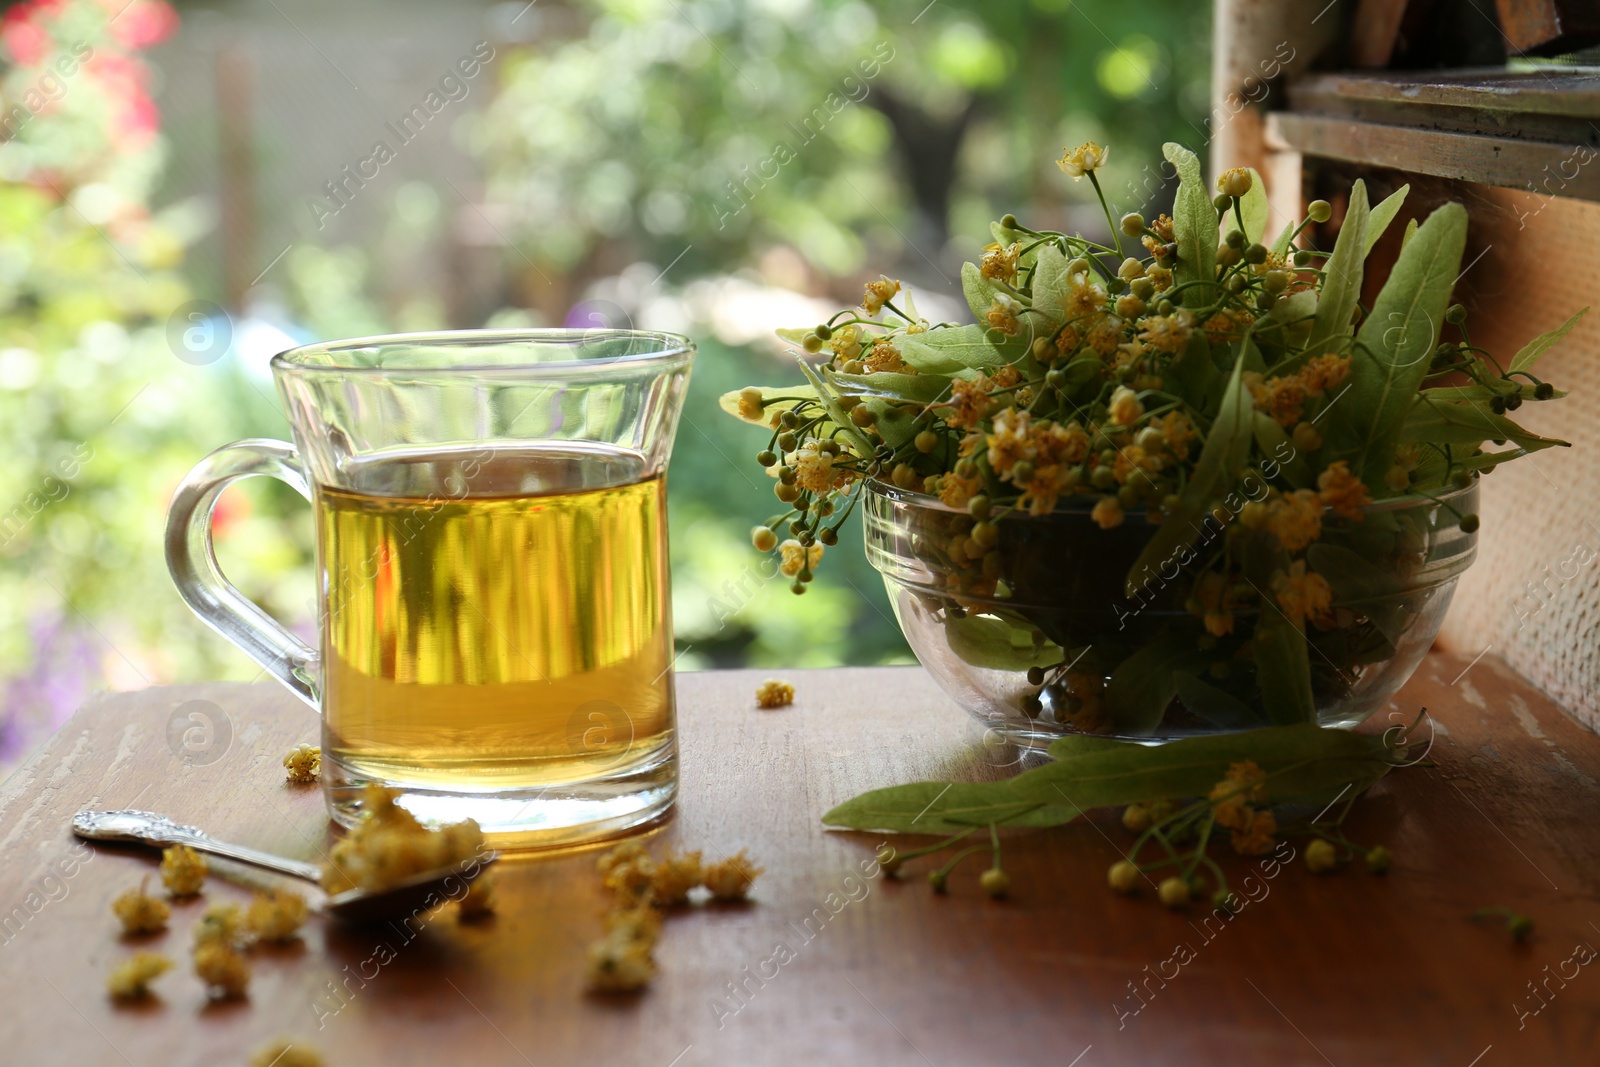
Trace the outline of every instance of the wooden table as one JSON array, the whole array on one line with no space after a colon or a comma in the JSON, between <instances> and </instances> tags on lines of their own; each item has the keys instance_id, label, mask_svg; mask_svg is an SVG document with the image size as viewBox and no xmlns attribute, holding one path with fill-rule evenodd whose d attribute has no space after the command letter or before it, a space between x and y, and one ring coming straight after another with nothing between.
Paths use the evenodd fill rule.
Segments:
<instances>
[{"instance_id":1,"label":"wooden table","mask_svg":"<svg viewBox=\"0 0 1600 1067\"><path fill-rule=\"evenodd\" d=\"M106 905L154 866L136 853L76 847L66 826L76 808L139 805L287 855L316 859L329 837L319 792L283 783L279 755L316 732L312 714L269 684L174 687L95 699L0 789L0 889L0 1063L15 1064L236 1065L274 1036L309 1042L335 1067L361 1064L603 1065L818 1064L926 1065L1383 1064L1455 1067L1593 1063L1600 1054L1600 968L1572 963L1576 946L1600 946L1600 742L1492 659L1473 664L1433 655L1395 704L1408 715L1425 704L1438 720L1437 766L1394 773L1357 807L1350 836L1389 844L1397 860L1386 878L1351 869L1320 878L1293 861L1225 927L1107 891L1104 871L1130 839L1113 818L1015 837L1005 850L1014 896L998 903L980 894L974 862L937 898L922 881L861 877L878 839L823 831L819 815L862 789L927 777L982 777L1001 773L974 726L916 668L790 672L799 700L774 713L753 708L753 671L681 676L682 802L659 838L715 857L745 846L767 869L749 906L700 907L669 920L658 951L662 974L644 996L612 999L582 992L585 946L598 935L602 898L589 851L503 863L498 917L469 926L444 910L409 944L394 930L309 926L301 946L256 955L249 1000L209 1005L187 966L188 927L205 904L176 906L172 930L149 943L180 962L148 1007L116 1008L103 993L108 967L130 953ZM213 702L232 726L226 751L210 762L173 756L166 734L174 710L193 699ZM1485 905L1510 905L1537 920L1527 944L1468 914ZM207 899L244 899L245 890L213 878Z\"/></svg>"}]
</instances>

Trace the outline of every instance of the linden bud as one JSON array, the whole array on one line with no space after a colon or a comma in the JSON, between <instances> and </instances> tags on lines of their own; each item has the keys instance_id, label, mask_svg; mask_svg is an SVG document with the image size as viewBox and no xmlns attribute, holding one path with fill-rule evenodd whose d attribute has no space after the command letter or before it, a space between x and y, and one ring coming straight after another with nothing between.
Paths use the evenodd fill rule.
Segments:
<instances>
[{"instance_id":1,"label":"linden bud","mask_svg":"<svg viewBox=\"0 0 1600 1067\"><path fill-rule=\"evenodd\" d=\"M931 430L924 430L917 434L914 440L914 446L920 453L927 454L932 452L937 446L939 442L939 436Z\"/></svg>"},{"instance_id":2,"label":"linden bud","mask_svg":"<svg viewBox=\"0 0 1600 1067\"><path fill-rule=\"evenodd\" d=\"M871 409L863 405L855 408L850 412L850 421L857 427L864 428L872 425L877 418Z\"/></svg>"},{"instance_id":3,"label":"linden bud","mask_svg":"<svg viewBox=\"0 0 1600 1067\"><path fill-rule=\"evenodd\" d=\"M1289 276L1287 271L1275 269L1267 271L1263 278L1263 285L1268 292L1280 293L1286 289L1289 282Z\"/></svg>"},{"instance_id":4,"label":"linden bud","mask_svg":"<svg viewBox=\"0 0 1600 1067\"><path fill-rule=\"evenodd\" d=\"M942 893L946 892L947 876L943 870L936 870L929 873L928 878L929 883L932 889L936 893Z\"/></svg>"},{"instance_id":5,"label":"linden bud","mask_svg":"<svg viewBox=\"0 0 1600 1067\"><path fill-rule=\"evenodd\" d=\"M1259 530L1266 524L1269 514L1269 509L1265 504L1259 501L1250 501L1244 505L1239 514L1239 521L1246 528L1252 530Z\"/></svg>"},{"instance_id":6,"label":"linden bud","mask_svg":"<svg viewBox=\"0 0 1600 1067\"><path fill-rule=\"evenodd\" d=\"M832 332L831 328L826 323L816 326L813 332L819 339L825 341L831 338Z\"/></svg>"},{"instance_id":7,"label":"linden bud","mask_svg":"<svg viewBox=\"0 0 1600 1067\"><path fill-rule=\"evenodd\" d=\"M1508 920L1507 927L1513 938L1518 941L1525 941L1532 933L1534 926L1533 921L1525 915L1515 914Z\"/></svg>"},{"instance_id":8,"label":"linden bud","mask_svg":"<svg viewBox=\"0 0 1600 1067\"><path fill-rule=\"evenodd\" d=\"M1111 888L1122 893L1132 893L1137 889L1141 876L1138 868L1132 863L1125 860L1113 864L1108 871L1108 882Z\"/></svg>"},{"instance_id":9,"label":"linden bud","mask_svg":"<svg viewBox=\"0 0 1600 1067\"><path fill-rule=\"evenodd\" d=\"M1470 534L1478 531L1481 524L1479 515L1475 513L1470 513L1462 517L1459 526L1462 531Z\"/></svg>"},{"instance_id":10,"label":"linden bud","mask_svg":"<svg viewBox=\"0 0 1600 1067\"><path fill-rule=\"evenodd\" d=\"M803 337L802 344L803 349L808 353L815 354L821 351L823 340L814 333L808 333Z\"/></svg>"},{"instance_id":11,"label":"linden bud","mask_svg":"<svg viewBox=\"0 0 1600 1067\"><path fill-rule=\"evenodd\" d=\"M774 488L775 496L781 501L785 503L792 503L799 497L799 490L794 486L780 481Z\"/></svg>"},{"instance_id":12,"label":"linden bud","mask_svg":"<svg viewBox=\"0 0 1600 1067\"><path fill-rule=\"evenodd\" d=\"M1142 300L1148 301L1155 295L1155 281L1147 276L1134 279L1130 284L1130 292Z\"/></svg>"},{"instance_id":13,"label":"linden bud","mask_svg":"<svg viewBox=\"0 0 1600 1067\"><path fill-rule=\"evenodd\" d=\"M982 521L975 525L970 535L972 541L985 551L993 548L997 545L999 536L997 526L991 521Z\"/></svg>"},{"instance_id":14,"label":"linden bud","mask_svg":"<svg viewBox=\"0 0 1600 1067\"><path fill-rule=\"evenodd\" d=\"M763 552L770 552L777 546L777 536L773 530L765 526L755 526L751 532L751 541L756 550Z\"/></svg>"},{"instance_id":15,"label":"linden bud","mask_svg":"<svg viewBox=\"0 0 1600 1067\"><path fill-rule=\"evenodd\" d=\"M1336 848L1333 843L1321 838L1317 838L1308 844L1305 851L1305 857L1307 868L1315 873L1322 873L1333 870L1338 864L1338 856Z\"/></svg>"},{"instance_id":16,"label":"linden bud","mask_svg":"<svg viewBox=\"0 0 1600 1067\"><path fill-rule=\"evenodd\" d=\"M1011 213L1004 214L999 222L1002 228L1009 230L1016 230L1018 227L1018 220L1015 215Z\"/></svg>"},{"instance_id":17,"label":"linden bud","mask_svg":"<svg viewBox=\"0 0 1600 1067\"><path fill-rule=\"evenodd\" d=\"M837 544L838 536L835 527L824 527L817 533L818 540L825 546L832 546Z\"/></svg>"},{"instance_id":18,"label":"linden bud","mask_svg":"<svg viewBox=\"0 0 1600 1067\"><path fill-rule=\"evenodd\" d=\"M798 445L798 439L795 433L788 431L779 434L777 440L777 444L780 450L784 452L790 452L795 450Z\"/></svg>"},{"instance_id":19,"label":"linden bud","mask_svg":"<svg viewBox=\"0 0 1600 1067\"><path fill-rule=\"evenodd\" d=\"M779 425L784 429L794 429L799 423L799 417L792 411L785 411L780 414Z\"/></svg>"},{"instance_id":20,"label":"linden bud","mask_svg":"<svg viewBox=\"0 0 1600 1067\"><path fill-rule=\"evenodd\" d=\"M1535 399L1540 401L1552 399L1554 392L1554 388L1551 384L1541 382L1535 387L1534 394Z\"/></svg>"},{"instance_id":21,"label":"linden bud","mask_svg":"<svg viewBox=\"0 0 1600 1067\"><path fill-rule=\"evenodd\" d=\"M1130 281L1145 274L1145 267L1141 261L1132 257L1127 257L1119 267L1117 273L1118 277L1125 281Z\"/></svg>"},{"instance_id":22,"label":"linden bud","mask_svg":"<svg viewBox=\"0 0 1600 1067\"><path fill-rule=\"evenodd\" d=\"M989 896L997 899L1005 896L1009 888L1009 878L1003 870L996 868L992 868L983 872L980 878L980 885Z\"/></svg>"},{"instance_id":23,"label":"linden bud","mask_svg":"<svg viewBox=\"0 0 1600 1067\"><path fill-rule=\"evenodd\" d=\"M963 458L955 463L954 472L957 477L964 479L970 479L976 476L977 472L976 463L969 458Z\"/></svg>"},{"instance_id":24,"label":"linden bud","mask_svg":"<svg viewBox=\"0 0 1600 1067\"><path fill-rule=\"evenodd\" d=\"M796 595L803 595L806 591L807 587L805 583L797 579L790 587L792 593Z\"/></svg>"},{"instance_id":25,"label":"linden bud","mask_svg":"<svg viewBox=\"0 0 1600 1067\"><path fill-rule=\"evenodd\" d=\"M1143 234L1146 228L1146 221L1141 214L1134 212L1123 215L1119 222L1121 230L1126 236L1137 237Z\"/></svg>"},{"instance_id":26,"label":"linden bud","mask_svg":"<svg viewBox=\"0 0 1600 1067\"><path fill-rule=\"evenodd\" d=\"M1264 246L1258 243L1250 245L1244 252L1244 259L1253 265L1258 265L1265 262L1270 251Z\"/></svg>"},{"instance_id":27,"label":"linden bud","mask_svg":"<svg viewBox=\"0 0 1600 1067\"><path fill-rule=\"evenodd\" d=\"M903 489L910 489L920 481L920 477L910 464L902 462L896 465L891 473L891 479L896 486Z\"/></svg>"},{"instance_id":28,"label":"linden bud","mask_svg":"<svg viewBox=\"0 0 1600 1067\"><path fill-rule=\"evenodd\" d=\"M1219 911L1230 914L1235 911L1236 901L1235 894L1228 890L1219 889L1212 894L1211 901L1214 908Z\"/></svg>"},{"instance_id":29,"label":"linden bud","mask_svg":"<svg viewBox=\"0 0 1600 1067\"><path fill-rule=\"evenodd\" d=\"M1158 885L1158 894L1162 903L1168 907L1174 909L1181 908L1189 902L1192 894L1189 884L1181 878L1174 876L1165 879Z\"/></svg>"},{"instance_id":30,"label":"linden bud","mask_svg":"<svg viewBox=\"0 0 1600 1067\"><path fill-rule=\"evenodd\" d=\"M1231 248L1242 251L1248 244L1247 238L1243 232L1237 229L1232 229L1226 234L1225 241L1226 245Z\"/></svg>"},{"instance_id":31,"label":"linden bud","mask_svg":"<svg viewBox=\"0 0 1600 1067\"><path fill-rule=\"evenodd\" d=\"M840 368L843 373L854 375L860 375L864 373L866 369L865 364L859 360L849 360Z\"/></svg>"},{"instance_id":32,"label":"linden bud","mask_svg":"<svg viewBox=\"0 0 1600 1067\"><path fill-rule=\"evenodd\" d=\"M1365 858L1365 865L1370 873L1381 875L1387 872L1391 867L1393 858L1391 852L1383 846L1377 846L1367 852Z\"/></svg>"},{"instance_id":33,"label":"linden bud","mask_svg":"<svg viewBox=\"0 0 1600 1067\"><path fill-rule=\"evenodd\" d=\"M1012 483L1020 486L1026 485L1033 480L1035 472L1034 465L1026 460L1016 462L1012 468Z\"/></svg>"},{"instance_id":34,"label":"linden bud","mask_svg":"<svg viewBox=\"0 0 1600 1067\"><path fill-rule=\"evenodd\" d=\"M1045 672L1043 668L1036 665L1028 668L1026 676L1029 684L1033 686L1039 686L1043 684L1045 677Z\"/></svg>"},{"instance_id":35,"label":"linden bud","mask_svg":"<svg viewBox=\"0 0 1600 1067\"><path fill-rule=\"evenodd\" d=\"M769 468L773 466L777 463L778 459L777 455L770 450L763 450L757 454L756 458L759 465L765 468Z\"/></svg>"},{"instance_id":36,"label":"linden bud","mask_svg":"<svg viewBox=\"0 0 1600 1067\"><path fill-rule=\"evenodd\" d=\"M885 874L892 876L897 875L903 861L894 847L886 844L877 851L876 858Z\"/></svg>"},{"instance_id":37,"label":"linden bud","mask_svg":"<svg viewBox=\"0 0 1600 1067\"><path fill-rule=\"evenodd\" d=\"M1121 821L1125 829L1133 833L1141 833L1148 829L1152 822L1150 811L1147 805L1140 803L1135 803L1127 806L1122 813Z\"/></svg>"},{"instance_id":38,"label":"linden bud","mask_svg":"<svg viewBox=\"0 0 1600 1067\"><path fill-rule=\"evenodd\" d=\"M1031 352L1034 358L1041 362L1047 362L1055 356L1056 352L1053 340L1049 337L1042 336L1035 339L1031 346Z\"/></svg>"},{"instance_id":39,"label":"linden bud","mask_svg":"<svg viewBox=\"0 0 1600 1067\"><path fill-rule=\"evenodd\" d=\"M1078 257L1068 262L1067 271L1069 277L1080 274L1084 274L1090 272L1091 266L1087 258L1083 257Z\"/></svg>"},{"instance_id":40,"label":"linden bud","mask_svg":"<svg viewBox=\"0 0 1600 1067\"><path fill-rule=\"evenodd\" d=\"M992 505L989 497L984 494L976 494L968 501L968 511L976 521L982 522L988 519L992 510Z\"/></svg>"},{"instance_id":41,"label":"linden bud","mask_svg":"<svg viewBox=\"0 0 1600 1067\"><path fill-rule=\"evenodd\" d=\"M1228 210L1231 206L1233 199L1224 193L1219 193L1212 200L1213 205L1219 212Z\"/></svg>"},{"instance_id":42,"label":"linden bud","mask_svg":"<svg viewBox=\"0 0 1600 1067\"><path fill-rule=\"evenodd\" d=\"M1465 322L1467 315L1467 311L1462 304L1457 303L1449 306L1444 313L1445 320L1450 323L1455 325L1459 325Z\"/></svg>"},{"instance_id":43,"label":"linden bud","mask_svg":"<svg viewBox=\"0 0 1600 1067\"><path fill-rule=\"evenodd\" d=\"M1310 422L1303 421L1297 424L1292 433L1292 441L1296 449L1300 451L1314 451L1322 446L1323 442L1321 435Z\"/></svg>"},{"instance_id":44,"label":"linden bud","mask_svg":"<svg viewBox=\"0 0 1600 1067\"><path fill-rule=\"evenodd\" d=\"M1328 222L1331 218L1332 208L1329 202L1320 199L1311 202L1307 208L1307 216L1312 222L1320 224Z\"/></svg>"}]
</instances>

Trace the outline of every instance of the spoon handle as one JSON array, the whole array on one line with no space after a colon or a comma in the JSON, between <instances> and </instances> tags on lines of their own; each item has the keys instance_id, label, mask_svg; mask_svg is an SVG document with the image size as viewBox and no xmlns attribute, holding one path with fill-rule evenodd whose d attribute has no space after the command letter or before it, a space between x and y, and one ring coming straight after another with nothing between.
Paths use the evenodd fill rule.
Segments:
<instances>
[{"instance_id":1,"label":"spoon handle","mask_svg":"<svg viewBox=\"0 0 1600 1067\"><path fill-rule=\"evenodd\" d=\"M162 814L126 809L113 811L82 810L73 817L72 826L74 833L86 839L140 843L157 847L182 844L201 851L320 884L321 872L318 866L274 855L216 839L196 827L177 823Z\"/></svg>"}]
</instances>

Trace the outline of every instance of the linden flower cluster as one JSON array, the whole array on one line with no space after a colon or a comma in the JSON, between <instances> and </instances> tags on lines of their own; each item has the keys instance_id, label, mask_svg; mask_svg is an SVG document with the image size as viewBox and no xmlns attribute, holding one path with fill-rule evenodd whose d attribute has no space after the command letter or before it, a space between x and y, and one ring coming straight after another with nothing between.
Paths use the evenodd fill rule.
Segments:
<instances>
[{"instance_id":1,"label":"linden flower cluster","mask_svg":"<svg viewBox=\"0 0 1600 1067\"><path fill-rule=\"evenodd\" d=\"M627 841L604 854L596 863L603 885L612 895L613 904L604 917L605 933L589 950L587 977L590 988L600 992L631 992L645 988L657 972L653 952L661 931L663 911L688 905L691 891L704 886L716 901L737 901L746 899L755 878L763 872L742 851L718 863L704 864L700 851L677 854L667 851L658 861L637 841Z\"/></svg>"},{"instance_id":2,"label":"linden flower cluster","mask_svg":"<svg viewBox=\"0 0 1600 1067\"><path fill-rule=\"evenodd\" d=\"M370 891L385 889L415 875L464 863L480 852L484 839L478 824L471 819L434 829L427 828L395 801L398 792L370 783L364 791L364 817L332 850L322 876L323 887L333 894L355 888Z\"/></svg>"},{"instance_id":3,"label":"linden flower cluster","mask_svg":"<svg viewBox=\"0 0 1600 1067\"><path fill-rule=\"evenodd\" d=\"M1158 899L1169 908L1180 909L1202 894L1205 883L1200 870L1207 870L1216 882L1209 903L1223 913L1238 911L1244 904L1229 888L1221 866L1206 854L1207 846L1219 829L1230 831L1232 849L1241 856L1279 856L1284 845L1277 817L1269 805L1268 776L1252 759L1231 763L1222 780L1213 786L1206 797L1184 805L1174 799L1129 805L1121 817L1125 828L1139 836L1126 858L1110 866L1106 878L1112 890L1132 896L1147 882L1155 885ZM1305 847L1306 866L1314 873L1324 873L1338 866L1341 846L1347 855L1364 854L1367 869L1375 875L1388 872L1393 856L1383 845L1364 850L1345 839L1340 828L1348 806L1332 822L1309 824L1313 838ZM1159 845L1159 858L1142 864L1139 858L1149 845ZM1177 869L1157 882L1152 875L1169 867Z\"/></svg>"}]
</instances>

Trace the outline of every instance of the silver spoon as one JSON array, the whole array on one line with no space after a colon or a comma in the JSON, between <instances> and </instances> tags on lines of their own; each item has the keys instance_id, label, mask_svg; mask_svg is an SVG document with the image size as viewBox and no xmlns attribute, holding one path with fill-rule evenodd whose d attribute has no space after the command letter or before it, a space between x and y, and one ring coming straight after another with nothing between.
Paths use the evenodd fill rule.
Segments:
<instances>
[{"instance_id":1,"label":"silver spoon","mask_svg":"<svg viewBox=\"0 0 1600 1067\"><path fill-rule=\"evenodd\" d=\"M197 827L179 824L164 815L138 810L95 811L86 809L73 816L72 829L79 837L94 840L142 844L160 847L182 844L201 851L321 885L321 871L317 865L285 858L213 838ZM421 873L378 892L356 889L327 896L326 913L351 922L379 921L416 914L431 906L428 901L431 894L435 905L447 896L458 900L460 891L498 858L494 852L454 866ZM453 894L447 884L453 879L458 885Z\"/></svg>"}]
</instances>

